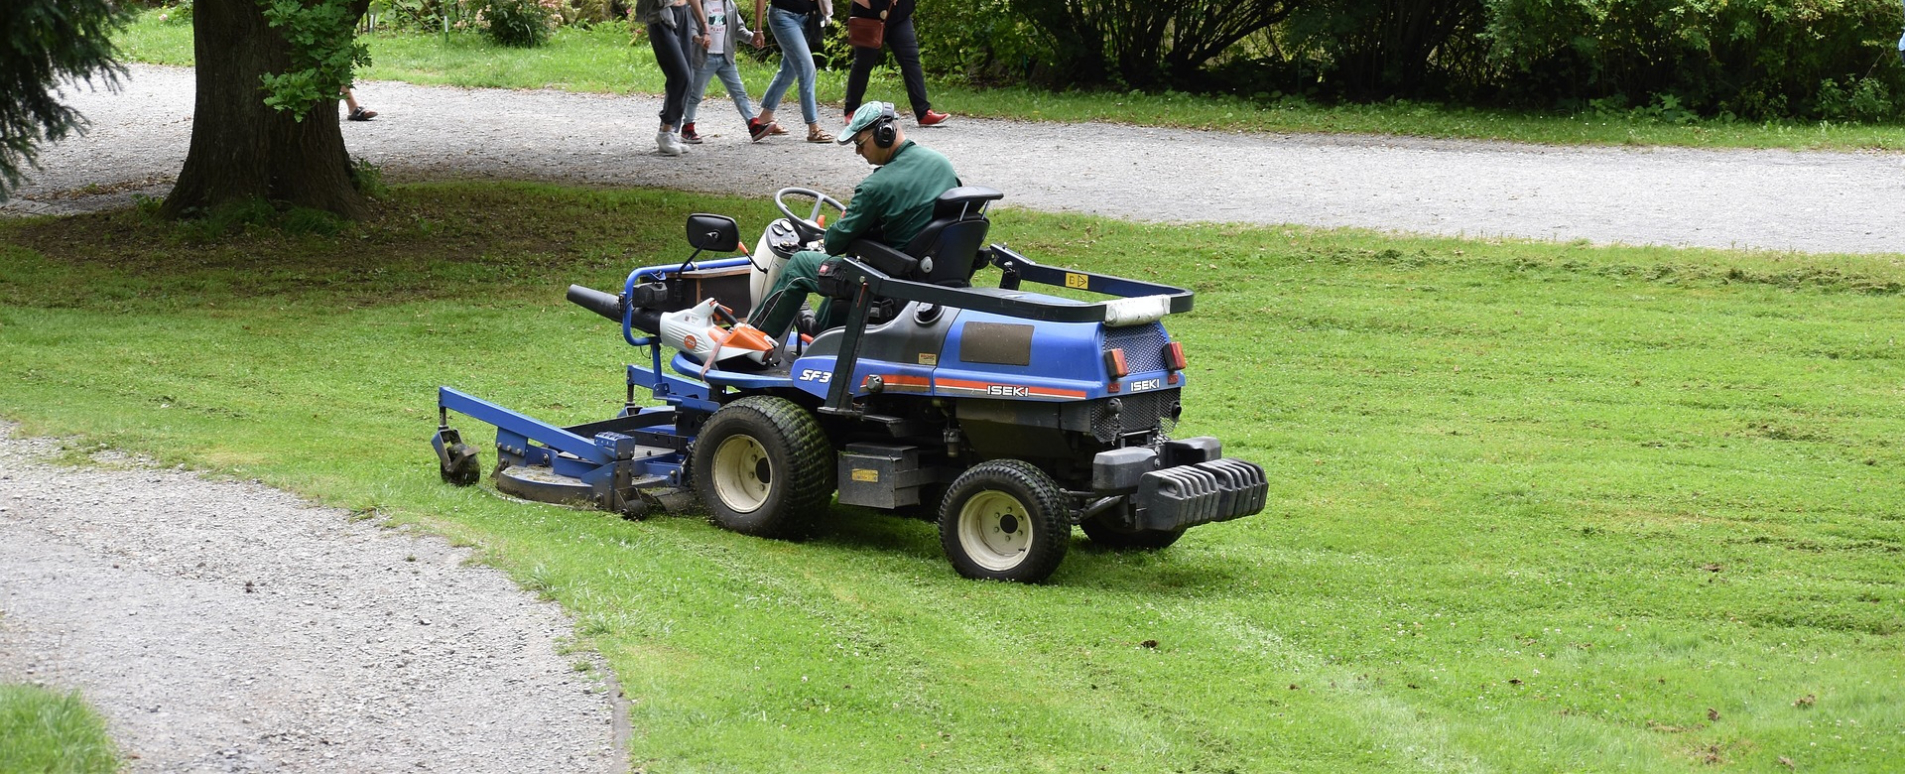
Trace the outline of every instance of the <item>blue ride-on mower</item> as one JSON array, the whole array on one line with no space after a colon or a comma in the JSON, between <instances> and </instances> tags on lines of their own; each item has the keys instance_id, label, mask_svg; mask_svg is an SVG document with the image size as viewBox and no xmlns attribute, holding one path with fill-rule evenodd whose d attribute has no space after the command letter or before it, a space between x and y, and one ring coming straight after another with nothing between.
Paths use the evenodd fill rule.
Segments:
<instances>
[{"instance_id":1,"label":"blue ride-on mower","mask_svg":"<svg viewBox=\"0 0 1905 774\"><path fill-rule=\"evenodd\" d=\"M433 440L443 480L467 487L481 478L477 453L448 422L452 410L497 427L494 484L498 491L529 500L584 505L632 515L703 505L717 526L772 538L802 536L834 502L934 520L952 567L965 577L1039 583L1064 559L1076 524L1097 545L1122 549L1161 549L1174 543L1190 527L1259 513L1268 485L1262 467L1224 455L1216 437L1172 438L1187 377L1184 352L1159 321L1192 308L1193 293L1179 288L1038 264L1001 244L988 245L986 207L1002 193L964 186L939 197L931 224L902 250L861 239L845 257L823 267L818 295L845 310L845 324L819 331L804 309L787 331L762 331L741 322L756 305L801 303L787 295L762 298L791 254L820 240L825 209L844 209L836 200L810 189L785 188L774 197L783 217L769 224L753 252L706 261L703 254L744 252L734 220L704 213L688 217L687 240L694 251L684 262L636 269L616 294L571 285L568 299L620 325L624 339L645 354L627 368L627 403L615 418L568 427L549 424L448 387L438 389L440 428ZM976 270L997 267L998 287L972 287ZM1028 292L1027 284L1069 289L1074 298ZM647 390L660 405L637 406L636 387ZM789 200L812 199L804 217Z\"/></svg>"}]
</instances>

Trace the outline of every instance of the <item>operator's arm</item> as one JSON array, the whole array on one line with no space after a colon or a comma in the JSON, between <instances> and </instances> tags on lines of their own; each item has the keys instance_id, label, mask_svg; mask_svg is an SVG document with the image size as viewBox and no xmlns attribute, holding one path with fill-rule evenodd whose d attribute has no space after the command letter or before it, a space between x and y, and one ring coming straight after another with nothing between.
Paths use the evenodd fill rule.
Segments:
<instances>
[{"instance_id":1,"label":"operator's arm","mask_svg":"<svg viewBox=\"0 0 1905 774\"><path fill-rule=\"evenodd\" d=\"M878 225L886 204L885 193L871 175L856 188L849 206L839 219L827 229L824 239L825 251L831 255L844 255L852 243L873 231Z\"/></svg>"}]
</instances>

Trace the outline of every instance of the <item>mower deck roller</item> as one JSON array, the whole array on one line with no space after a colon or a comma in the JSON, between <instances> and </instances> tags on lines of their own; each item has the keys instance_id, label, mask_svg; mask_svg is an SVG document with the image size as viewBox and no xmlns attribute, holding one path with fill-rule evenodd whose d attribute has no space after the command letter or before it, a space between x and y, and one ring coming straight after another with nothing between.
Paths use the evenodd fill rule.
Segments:
<instances>
[{"instance_id":1,"label":"mower deck roller","mask_svg":"<svg viewBox=\"0 0 1905 774\"><path fill-rule=\"evenodd\" d=\"M441 422L434 443L443 480L465 486L480 479L476 452L447 421L450 411L496 426L494 487L519 498L639 514L700 504L721 527L774 538L806 535L836 502L933 520L952 566L968 578L1042 582L1058 569L1078 525L1091 541L1110 548L1153 550L1171 545L1190 528L1256 514L1265 508L1269 484L1262 467L1224 455L1216 437L1171 439L1187 380L1183 347L1165 332L1161 319L1191 310L1192 293L1165 285L1040 265L1002 245L984 245L986 205L1001 195L987 188L960 188L941 196L934 221L904 249L865 244L825 268L819 291L847 310L846 325L779 343L735 319L761 300L745 294L821 232L812 219L829 197L803 189L785 189L775 198L785 217L769 225L751 257L694 262L702 251L736 252L739 227L720 215L689 216L690 261L636 269L617 294L571 285L567 299L621 326L624 339L645 356L627 367L627 402L615 418L568 427L546 423L446 386L437 391ZM1055 286L1110 297L1096 303L1028 292L1026 284ZM973 273L988 265L999 270L998 287L972 287ZM785 202L789 195L813 195L815 212L803 218ZM646 389L660 406L636 407L636 388Z\"/></svg>"}]
</instances>

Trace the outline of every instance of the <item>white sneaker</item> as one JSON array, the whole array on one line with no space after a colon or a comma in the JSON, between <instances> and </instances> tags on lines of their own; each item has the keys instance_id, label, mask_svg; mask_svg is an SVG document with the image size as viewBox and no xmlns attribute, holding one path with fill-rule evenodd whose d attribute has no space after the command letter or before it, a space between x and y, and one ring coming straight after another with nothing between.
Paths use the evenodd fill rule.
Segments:
<instances>
[{"instance_id":1,"label":"white sneaker","mask_svg":"<svg viewBox=\"0 0 1905 774\"><path fill-rule=\"evenodd\" d=\"M685 147L669 132L657 132L656 141L659 154L667 156L678 156L683 154Z\"/></svg>"},{"instance_id":2,"label":"white sneaker","mask_svg":"<svg viewBox=\"0 0 1905 774\"><path fill-rule=\"evenodd\" d=\"M691 145L684 140L678 132L671 134L672 140L681 153L689 153L692 149Z\"/></svg>"}]
</instances>

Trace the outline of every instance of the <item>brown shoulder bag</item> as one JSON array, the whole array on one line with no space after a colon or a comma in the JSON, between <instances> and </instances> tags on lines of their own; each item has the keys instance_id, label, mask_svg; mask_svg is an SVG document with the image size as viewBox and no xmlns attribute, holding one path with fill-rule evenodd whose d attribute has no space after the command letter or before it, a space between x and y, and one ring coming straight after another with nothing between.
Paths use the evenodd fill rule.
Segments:
<instances>
[{"instance_id":1,"label":"brown shoulder bag","mask_svg":"<svg viewBox=\"0 0 1905 774\"><path fill-rule=\"evenodd\" d=\"M881 11L878 18L870 17L854 16L850 7L847 22L847 39L850 46L858 48L879 49L884 45L884 19L887 11ZM871 10L872 6L870 0L853 0L853 4Z\"/></svg>"},{"instance_id":2,"label":"brown shoulder bag","mask_svg":"<svg viewBox=\"0 0 1905 774\"><path fill-rule=\"evenodd\" d=\"M859 48L878 49L884 45L884 21L880 19L854 16L849 16L847 27L847 38L849 45Z\"/></svg>"}]
</instances>

